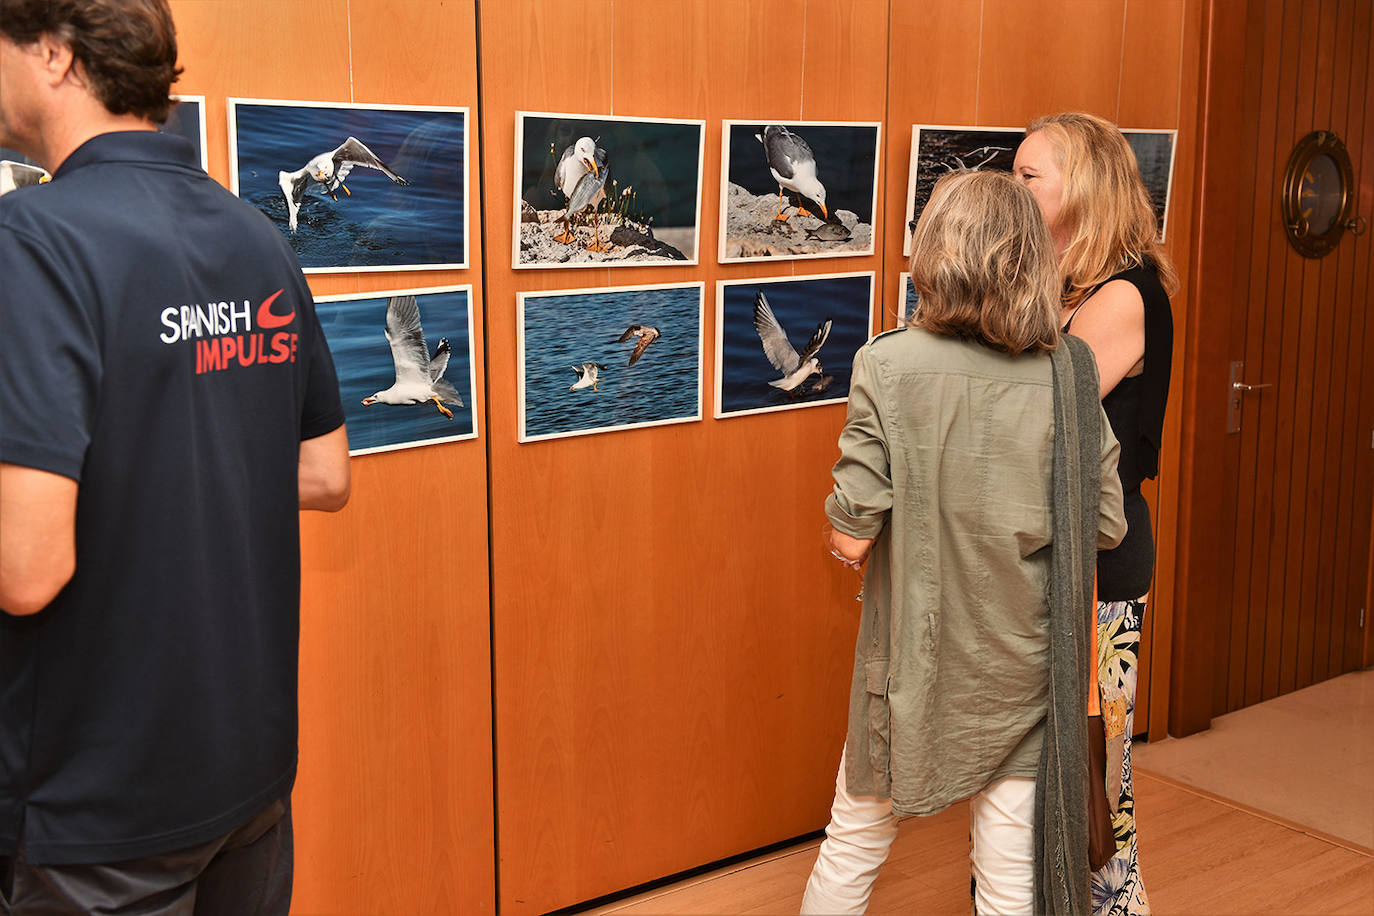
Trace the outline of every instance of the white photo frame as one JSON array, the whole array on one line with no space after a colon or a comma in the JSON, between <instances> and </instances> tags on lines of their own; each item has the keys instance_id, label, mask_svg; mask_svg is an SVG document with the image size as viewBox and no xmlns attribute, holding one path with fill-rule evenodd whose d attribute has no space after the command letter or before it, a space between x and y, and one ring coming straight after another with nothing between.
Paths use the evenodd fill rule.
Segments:
<instances>
[{"instance_id":1,"label":"white photo frame","mask_svg":"<svg viewBox=\"0 0 1374 916\"><path fill-rule=\"evenodd\" d=\"M853 355L873 334L874 270L801 276L783 276L716 281L715 414L716 419L799 409L847 402ZM795 351L800 354L827 318L832 321L830 332L817 355L824 371L803 378L791 392L769 384L780 378L780 371L771 365L753 321L758 292L763 293L777 322ZM837 301L848 309L836 308Z\"/></svg>"},{"instance_id":2,"label":"white photo frame","mask_svg":"<svg viewBox=\"0 0 1374 916\"><path fill-rule=\"evenodd\" d=\"M720 264L869 256L876 252L874 222L877 212L883 123L871 121L777 121L728 119L722 122L722 137L718 256ZM789 202L802 199L799 193L786 190L772 177L759 133L775 124L802 138L812 150L818 178L825 190L830 213L807 220L796 207L784 224L787 228L786 238L774 240L775 226L762 224L767 215L761 197L778 200L780 189ZM821 238L831 214L843 211L854 214L854 222L840 220L851 237L841 240ZM872 162L861 168L853 161L866 155ZM748 250L772 253L744 254ZM747 225L751 222L760 223L756 229ZM806 220L798 226L792 219Z\"/></svg>"},{"instance_id":3,"label":"white photo frame","mask_svg":"<svg viewBox=\"0 0 1374 916\"><path fill-rule=\"evenodd\" d=\"M464 284L315 297L316 310L334 358L349 433L351 457L480 438L476 408L476 343L474 337L472 285ZM458 389L463 405L445 404L455 417L446 420L432 403L395 405L382 403L364 405L361 399L386 388L394 378L394 359L384 333L387 306L392 297L415 296L419 308L427 353L435 351L441 338L450 342L449 369L441 377ZM447 306L451 314L437 316L436 311ZM455 328L459 328L463 339L455 340ZM454 424L460 431L448 430Z\"/></svg>"},{"instance_id":4,"label":"white photo frame","mask_svg":"<svg viewBox=\"0 0 1374 916\"><path fill-rule=\"evenodd\" d=\"M700 263L702 186L704 181L705 120L696 119L651 118L528 111L515 112L515 152L512 230L512 269L636 267L654 265L693 266ZM617 228L598 230L593 243L611 249L602 253L588 248L592 230L566 226L572 241L558 241L559 213L566 213L568 199L556 185L557 159L585 135L606 153L609 176L602 181L595 213L608 206L625 234L614 239ZM690 170L695 186L688 192L683 181L669 180ZM664 223L689 216L691 221L687 226ZM527 139L537 134L540 138L538 150Z\"/></svg>"},{"instance_id":5,"label":"white photo frame","mask_svg":"<svg viewBox=\"0 0 1374 916\"><path fill-rule=\"evenodd\" d=\"M701 421L704 389L704 281L517 293L517 369L518 441L522 443ZM594 384L585 382L581 364L598 363ZM643 336L631 333L635 327L648 328L658 333L642 347Z\"/></svg>"},{"instance_id":6,"label":"white photo frame","mask_svg":"<svg viewBox=\"0 0 1374 916\"><path fill-rule=\"evenodd\" d=\"M339 273L468 268L470 246L470 113L468 107L397 105L245 98L227 99L231 191L261 209L292 243L305 273ZM277 175L300 170L317 156L330 151L353 136L406 182L388 181L385 173L374 168L355 167L348 179L355 187L344 196L333 192L334 203L324 200L321 183L309 182L299 204L297 231L289 228L290 207ZM366 193L353 194L365 185Z\"/></svg>"}]
</instances>

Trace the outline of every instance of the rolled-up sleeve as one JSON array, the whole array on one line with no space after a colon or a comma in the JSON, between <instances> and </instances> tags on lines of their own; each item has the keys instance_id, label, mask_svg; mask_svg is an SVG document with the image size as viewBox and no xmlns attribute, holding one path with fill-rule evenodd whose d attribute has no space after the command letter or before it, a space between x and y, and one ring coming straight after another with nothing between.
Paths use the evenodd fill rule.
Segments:
<instances>
[{"instance_id":1,"label":"rolled-up sleeve","mask_svg":"<svg viewBox=\"0 0 1374 916\"><path fill-rule=\"evenodd\" d=\"M840 458L831 470L836 485L826 501L826 515L837 530L856 538L874 538L881 532L892 506L892 487L888 443L879 406L881 378L876 369L870 346L865 345L857 352L853 365L846 422L839 439Z\"/></svg>"},{"instance_id":2,"label":"rolled-up sleeve","mask_svg":"<svg viewBox=\"0 0 1374 916\"><path fill-rule=\"evenodd\" d=\"M1101 550L1114 548L1121 543L1127 531L1127 524L1124 513L1123 493L1118 468L1120 447L1104 411L1099 407L1101 430L1101 468L1098 535L1097 548Z\"/></svg>"}]
</instances>

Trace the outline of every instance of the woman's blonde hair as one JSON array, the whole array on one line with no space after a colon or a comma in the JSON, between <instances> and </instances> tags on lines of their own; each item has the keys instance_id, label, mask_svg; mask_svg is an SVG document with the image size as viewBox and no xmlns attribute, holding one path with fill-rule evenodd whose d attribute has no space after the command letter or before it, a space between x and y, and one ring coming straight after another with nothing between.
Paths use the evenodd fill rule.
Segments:
<instances>
[{"instance_id":1,"label":"woman's blonde hair","mask_svg":"<svg viewBox=\"0 0 1374 916\"><path fill-rule=\"evenodd\" d=\"M1053 243L1033 194L1008 174L991 171L959 171L938 180L913 235L910 266L912 283L921 296L910 323L936 334L973 338L996 350L1013 354L1054 349L1058 345L1060 316L1058 296L1060 281Z\"/></svg>"},{"instance_id":2,"label":"woman's blonde hair","mask_svg":"<svg viewBox=\"0 0 1374 916\"><path fill-rule=\"evenodd\" d=\"M1088 113L1070 112L1035 119L1027 126L1026 135L1042 132L1055 151L1063 182L1059 219L1069 236L1059 261L1063 279L1062 298L1065 305L1076 305L1095 287L1121 270L1153 262L1165 292L1172 296L1178 289L1178 277L1171 260L1158 239L1158 226L1152 202L1140 176L1135 156L1121 131L1112 123Z\"/></svg>"}]
</instances>

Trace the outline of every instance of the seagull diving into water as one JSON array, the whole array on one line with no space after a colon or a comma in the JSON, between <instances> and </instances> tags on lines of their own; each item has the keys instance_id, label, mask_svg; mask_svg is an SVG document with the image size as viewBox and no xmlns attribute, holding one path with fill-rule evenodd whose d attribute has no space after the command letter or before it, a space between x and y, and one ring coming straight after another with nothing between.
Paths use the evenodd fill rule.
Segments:
<instances>
[{"instance_id":1,"label":"seagull diving into water","mask_svg":"<svg viewBox=\"0 0 1374 916\"><path fill-rule=\"evenodd\" d=\"M293 172L279 171L279 185L285 198L289 213L289 229L294 232L297 228L298 212L306 190L311 182L321 184L332 199L338 200L335 191L340 188L351 197L351 191L343 184L355 165L378 170L397 184L406 185L411 183L395 172L366 146L351 135L346 141L334 150L317 155L302 168Z\"/></svg>"},{"instance_id":2,"label":"seagull diving into water","mask_svg":"<svg viewBox=\"0 0 1374 916\"><path fill-rule=\"evenodd\" d=\"M785 332L777 320L765 295L760 291L755 294L754 325L762 343L764 352L770 363L783 374L782 378L770 381L769 385L791 393L812 374L821 374L821 365L816 355L825 342L831 329L832 320L828 318L821 322L800 354L794 349Z\"/></svg>"},{"instance_id":3,"label":"seagull diving into water","mask_svg":"<svg viewBox=\"0 0 1374 916\"><path fill-rule=\"evenodd\" d=\"M0 160L0 196L18 188L49 182L51 178L50 174L40 167L10 160Z\"/></svg>"},{"instance_id":4,"label":"seagull diving into water","mask_svg":"<svg viewBox=\"0 0 1374 916\"><path fill-rule=\"evenodd\" d=\"M627 341L632 337L637 337L638 341L626 365L633 366L637 360L641 357L650 344L657 340L661 335L657 328L639 325L631 325L615 342L619 343Z\"/></svg>"},{"instance_id":5,"label":"seagull diving into water","mask_svg":"<svg viewBox=\"0 0 1374 916\"><path fill-rule=\"evenodd\" d=\"M578 381L569 387L569 391L593 386L594 391L598 391L599 372L607 369L603 364L587 361L579 365L571 366L578 376Z\"/></svg>"},{"instance_id":6,"label":"seagull diving into water","mask_svg":"<svg viewBox=\"0 0 1374 916\"><path fill-rule=\"evenodd\" d=\"M775 219L780 222L790 218L784 215L784 189L790 190L815 202L820 208L824 217L829 218L825 203L826 191L816 175L816 161L813 153L806 141L783 126L769 125L764 128L763 133L754 135L764 147L765 157L771 174L779 186L779 211ZM799 199L797 215L808 217L812 215Z\"/></svg>"},{"instance_id":7,"label":"seagull diving into water","mask_svg":"<svg viewBox=\"0 0 1374 916\"><path fill-rule=\"evenodd\" d=\"M450 357L450 346L446 338L440 340L432 357L428 353L415 295L390 297L387 308L385 335L391 349L396 378L391 386L361 400L364 405L379 403L393 405L407 405L433 402L440 412L452 420L453 414L443 403L462 406L461 398L453 386L442 378Z\"/></svg>"},{"instance_id":8,"label":"seagull diving into water","mask_svg":"<svg viewBox=\"0 0 1374 916\"><path fill-rule=\"evenodd\" d=\"M555 183L568 202L564 216L565 230L553 240L569 245L575 240L571 230L571 217L591 207L594 225L593 243L586 248L593 251L606 251L599 241L599 225L596 214L596 207L605 197L604 187L609 175L606 151L598 146L592 138L583 136L564 150L555 171Z\"/></svg>"}]
</instances>

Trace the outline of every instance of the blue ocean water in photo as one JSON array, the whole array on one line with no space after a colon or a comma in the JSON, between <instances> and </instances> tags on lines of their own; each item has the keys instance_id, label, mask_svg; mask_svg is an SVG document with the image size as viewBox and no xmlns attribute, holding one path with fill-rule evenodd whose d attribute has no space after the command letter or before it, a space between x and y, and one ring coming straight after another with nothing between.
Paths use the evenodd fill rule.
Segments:
<instances>
[{"instance_id":1,"label":"blue ocean water in photo","mask_svg":"<svg viewBox=\"0 0 1374 916\"><path fill-rule=\"evenodd\" d=\"M315 305L335 364L347 424L350 449L354 450L470 434L473 430L471 363L469 354L468 295L464 290L416 295L428 352L433 354L441 338L448 338L452 354L443 378L452 384L464 401L463 406L445 405L455 414L452 420L444 417L432 403L417 405L362 404L362 399L389 387L395 381L394 364L384 332L388 296L321 302Z\"/></svg>"},{"instance_id":2,"label":"blue ocean water in photo","mask_svg":"<svg viewBox=\"0 0 1374 916\"><path fill-rule=\"evenodd\" d=\"M239 103L236 109L237 172L239 195L266 213L288 238L304 268L455 264L465 260L463 173L465 128L463 112L387 110L340 107L319 108ZM320 153L331 151L351 136L355 137L411 184L397 185L379 170L356 166L345 182L351 194L338 190L334 201L314 182L301 203L297 232L290 232L286 202L278 182L278 171L296 171Z\"/></svg>"},{"instance_id":3,"label":"blue ocean water in photo","mask_svg":"<svg viewBox=\"0 0 1374 916\"><path fill-rule=\"evenodd\" d=\"M722 411L726 413L798 405L847 397L854 355L870 336L870 303L872 278L868 275L782 282L759 281L724 286L723 312L720 332L722 336L721 376L718 381ZM799 353L824 319L832 319L831 334L817 355L824 373L833 379L823 391L809 390L818 377L812 375L793 395L767 384L782 377L768 361L753 323L755 294L762 289L776 318Z\"/></svg>"},{"instance_id":4,"label":"blue ocean water in photo","mask_svg":"<svg viewBox=\"0 0 1374 916\"><path fill-rule=\"evenodd\" d=\"M527 297L523 303L525 436L532 437L698 416L701 289L694 287L635 290L609 290L563 295ZM633 367L627 364L637 341L615 342L630 325L657 327L661 336L648 347ZM588 388L568 390L579 379L572 366L594 361L607 367L599 373L598 391Z\"/></svg>"}]
</instances>

